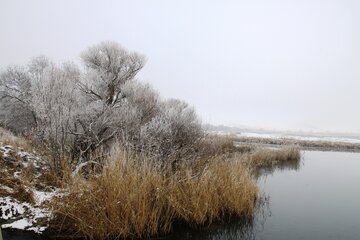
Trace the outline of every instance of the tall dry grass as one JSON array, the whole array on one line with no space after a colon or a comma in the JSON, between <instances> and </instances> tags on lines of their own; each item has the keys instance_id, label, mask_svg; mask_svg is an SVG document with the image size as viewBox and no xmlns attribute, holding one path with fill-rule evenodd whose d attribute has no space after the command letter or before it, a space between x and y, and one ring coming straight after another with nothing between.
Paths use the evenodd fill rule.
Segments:
<instances>
[{"instance_id":1,"label":"tall dry grass","mask_svg":"<svg viewBox=\"0 0 360 240\"><path fill-rule=\"evenodd\" d=\"M299 169L301 162L301 153L299 147L295 146L289 146L281 148L277 149L261 148L256 148L249 152L241 155L240 157L244 163L256 178L260 176L264 173L270 173L278 169Z\"/></svg>"},{"instance_id":2,"label":"tall dry grass","mask_svg":"<svg viewBox=\"0 0 360 240\"><path fill-rule=\"evenodd\" d=\"M266 167L270 167L284 163L286 163L293 160L300 160L301 156L299 147L294 146L290 146L292 147L286 147L278 149L267 149L261 148L257 149L249 154L248 156L251 162L250 165L254 168Z\"/></svg>"},{"instance_id":3,"label":"tall dry grass","mask_svg":"<svg viewBox=\"0 0 360 240\"><path fill-rule=\"evenodd\" d=\"M212 222L226 215L251 216L255 209L257 193L257 185L240 159L227 159L220 156L183 163L177 166L176 172L171 168L161 168L144 157L138 156L125 151L119 151L113 154L105 165L102 174L85 178L77 176L69 187L69 194L53 201L54 217L51 225L54 229L59 229L75 236L81 236L90 239L98 239L136 237L146 237L164 234L169 232L175 222L182 222L192 225L199 225Z\"/></svg>"},{"instance_id":4,"label":"tall dry grass","mask_svg":"<svg viewBox=\"0 0 360 240\"><path fill-rule=\"evenodd\" d=\"M11 145L11 146L16 148L20 147L26 151L31 152L32 152L33 149L29 141L22 137L15 136L14 134L7 130L4 130L6 129L0 127L0 145Z\"/></svg>"}]
</instances>

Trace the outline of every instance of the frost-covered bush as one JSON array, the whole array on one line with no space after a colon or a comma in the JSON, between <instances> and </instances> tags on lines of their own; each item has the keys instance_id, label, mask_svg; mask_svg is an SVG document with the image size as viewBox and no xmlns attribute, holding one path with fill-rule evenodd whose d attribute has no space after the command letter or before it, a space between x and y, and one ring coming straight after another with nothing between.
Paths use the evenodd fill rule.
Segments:
<instances>
[{"instance_id":1,"label":"frost-covered bush","mask_svg":"<svg viewBox=\"0 0 360 240\"><path fill-rule=\"evenodd\" d=\"M128 51L116 43L110 42L104 42L87 49L81 55L85 68L82 72L74 63L55 64L45 57L41 56L33 59L26 67L8 67L0 76L0 124L16 132L33 131L36 138L44 143L53 154L53 166L60 169L62 165L61 160L67 158L70 162L79 164L89 160L92 154L99 149L108 149L113 143L122 144L162 160L179 158L189 151L203 135L198 118L194 110L185 103L178 100L161 100L158 93L148 84L141 83L134 78L144 65L145 59L142 55Z\"/></svg>"},{"instance_id":2,"label":"frost-covered bush","mask_svg":"<svg viewBox=\"0 0 360 240\"><path fill-rule=\"evenodd\" d=\"M161 101L157 92L152 89L150 85L141 83L137 81L133 81L125 84L123 88L123 93L124 99L118 104L114 106L114 113L115 125L119 130L119 134L118 136L120 141L123 142L129 143L135 147L139 146L140 134L140 130L142 126L148 122L159 113L160 109L160 103Z\"/></svg>"},{"instance_id":3,"label":"frost-covered bush","mask_svg":"<svg viewBox=\"0 0 360 240\"><path fill-rule=\"evenodd\" d=\"M188 104L182 101L173 99L161 103L160 112L146 124L141 127L140 139L142 147L148 151L158 154L161 158L168 158L171 160L176 160L180 157L184 157L188 151L195 147L195 143L203 137L203 133L200 122L193 108L188 106Z\"/></svg>"}]
</instances>

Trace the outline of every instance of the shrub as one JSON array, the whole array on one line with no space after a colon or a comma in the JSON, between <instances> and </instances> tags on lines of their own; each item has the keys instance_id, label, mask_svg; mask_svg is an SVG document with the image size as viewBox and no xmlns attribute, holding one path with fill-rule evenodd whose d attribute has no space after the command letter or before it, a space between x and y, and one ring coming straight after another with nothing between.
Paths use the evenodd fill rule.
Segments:
<instances>
[{"instance_id":1,"label":"shrub","mask_svg":"<svg viewBox=\"0 0 360 240\"><path fill-rule=\"evenodd\" d=\"M186 103L178 100L172 99L162 103L160 113L149 121L148 123L141 127L140 139L142 148L158 155L160 159L167 159L173 161L180 159L186 158L187 153L193 153L190 150L194 149L197 142L204 137L200 122L193 108L189 107Z\"/></svg>"}]
</instances>

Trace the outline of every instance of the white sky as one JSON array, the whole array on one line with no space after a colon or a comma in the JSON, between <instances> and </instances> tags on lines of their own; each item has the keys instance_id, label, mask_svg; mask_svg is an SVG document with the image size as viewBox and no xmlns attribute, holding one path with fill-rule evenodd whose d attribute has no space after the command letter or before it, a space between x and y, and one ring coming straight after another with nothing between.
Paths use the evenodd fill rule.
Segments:
<instances>
[{"instance_id":1,"label":"white sky","mask_svg":"<svg viewBox=\"0 0 360 240\"><path fill-rule=\"evenodd\" d=\"M227 0L137 1L91 1L87 0L65 1L0 0L0 68L12 64L24 64L33 56L44 54L57 61L70 60L79 61L79 53L90 45L106 40L114 40L131 50L145 54L149 61L138 77L149 82L164 96L180 98L195 106L203 121L215 124L242 125L246 126L292 130L311 129L335 131L360 132L360 1L334 0L265 0L231 1Z\"/></svg>"}]
</instances>

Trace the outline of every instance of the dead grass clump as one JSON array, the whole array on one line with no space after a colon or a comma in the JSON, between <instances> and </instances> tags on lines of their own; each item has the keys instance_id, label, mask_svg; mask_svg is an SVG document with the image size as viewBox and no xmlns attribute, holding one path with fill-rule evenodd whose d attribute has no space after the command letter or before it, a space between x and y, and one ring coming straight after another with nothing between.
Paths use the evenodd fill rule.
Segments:
<instances>
[{"instance_id":1,"label":"dead grass clump","mask_svg":"<svg viewBox=\"0 0 360 240\"><path fill-rule=\"evenodd\" d=\"M247 145L235 146L234 143L233 137L230 135L224 135L226 136L218 135L209 135L201 140L198 144L197 149L199 149L200 154L197 154L204 157L210 157L217 156L225 154L240 153L250 152L250 151L254 150L254 147Z\"/></svg>"},{"instance_id":2,"label":"dead grass clump","mask_svg":"<svg viewBox=\"0 0 360 240\"><path fill-rule=\"evenodd\" d=\"M0 142L5 145L9 145L13 147L20 147L26 151L31 152L32 150L31 144L25 139L21 137L18 137L11 133L11 132L0 127Z\"/></svg>"},{"instance_id":3,"label":"dead grass clump","mask_svg":"<svg viewBox=\"0 0 360 240\"><path fill-rule=\"evenodd\" d=\"M32 191L30 189L24 182L17 178L13 178L5 176L1 176L0 179L0 186L3 186L0 190L0 197L12 197L22 202L27 202L33 204L35 203L34 195Z\"/></svg>"},{"instance_id":4,"label":"dead grass clump","mask_svg":"<svg viewBox=\"0 0 360 240\"><path fill-rule=\"evenodd\" d=\"M171 229L174 222L181 221L190 224L200 224L209 223L222 217L226 214L232 214L242 216L249 216L254 212L257 188L255 183L239 159L228 160L218 157L206 160L195 166L188 162L180 165L175 173L169 168L160 168L147 159L124 152L118 152L105 164L102 174L85 179L78 176L69 187L69 193L61 198L53 200L54 218L51 224L53 228L65 231L76 236L82 236L92 239L121 238L132 237L145 237L168 233Z\"/></svg>"},{"instance_id":5,"label":"dead grass clump","mask_svg":"<svg viewBox=\"0 0 360 240\"><path fill-rule=\"evenodd\" d=\"M204 168L199 167L195 170L187 166L183 167L173 178L173 183L170 187L168 194L168 199L173 207L178 217L188 223L199 225L206 223L210 223L223 217L226 215L251 216L254 211L254 207L257 192L257 188L253 180L244 166L238 158L225 158L219 156L213 158L208 161Z\"/></svg>"},{"instance_id":6,"label":"dead grass clump","mask_svg":"<svg viewBox=\"0 0 360 240\"><path fill-rule=\"evenodd\" d=\"M70 178L64 178L60 177L50 170L45 170L41 175L36 178L36 181L34 181L34 185L36 189L41 190L46 190L52 187L63 187L65 180Z\"/></svg>"},{"instance_id":7,"label":"dead grass clump","mask_svg":"<svg viewBox=\"0 0 360 240\"><path fill-rule=\"evenodd\" d=\"M252 169L252 172L255 172L260 169L268 169L270 170L275 168L273 167L292 166L298 166L300 162L301 156L300 149L295 146L291 147L287 147L276 149L260 148L242 156L243 161Z\"/></svg>"},{"instance_id":8,"label":"dead grass clump","mask_svg":"<svg viewBox=\"0 0 360 240\"><path fill-rule=\"evenodd\" d=\"M25 181L31 183L35 181L36 181L36 170L33 162L29 162L27 165L27 166L22 167L21 172L21 178Z\"/></svg>"},{"instance_id":9,"label":"dead grass clump","mask_svg":"<svg viewBox=\"0 0 360 240\"><path fill-rule=\"evenodd\" d=\"M29 184L21 178L15 177L16 171L18 171L18 167L11 162L4 161L3 159L0 159L0 197L12 197L18 200L23 202L34 203L34 197L33 193L30 189Z\"/></svg>"}]
</instances>

